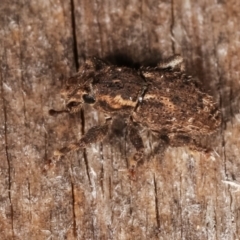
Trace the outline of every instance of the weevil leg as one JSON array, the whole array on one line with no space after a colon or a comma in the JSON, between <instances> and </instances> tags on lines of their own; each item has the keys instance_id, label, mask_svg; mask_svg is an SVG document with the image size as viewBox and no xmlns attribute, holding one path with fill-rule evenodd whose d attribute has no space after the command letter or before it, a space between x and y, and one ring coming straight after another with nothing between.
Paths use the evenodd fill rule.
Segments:
<instances>
[{"instance_id":1,"label":"weevil leg","mask_svg":"<svg viewBox=\"0 0 240 240\"><path fill-rule=\"evenodd\" d=\"M68 146L64 147L59 150L54 151L54 155L58 156L62 156L68 153L69 152L74 151L88 147L90 144L102 141L108 133L110 121L108 119L104 125L96 126L93 127L88 130L87 132L78 142L69 144Z\"/></svg>"},{"instance_id":2,"label":"weevil leg","mask_svg":"<svg viewBox=\"0 0 240 240\"><path fill-rule=\"evenodd\" d=\"M169 145L173 147L178 147L187 146L192 150L205 153L209 152L209 149L203 146L197 138L190 137L183 134L169 134L169 138L170 140Z\"/></svg>"},{"instance_id":3,"label":"weevil leg","mask_svg":"<svg viewBox=\"0 0 240 240\"><path fill-rule=\"evenodd\" d=\"M139 162L142 160L144 153L144 147L143 142L136 125L135 127L133 123L130 123L128 127L128 132L129 138L134 147L135 147L136 151L130 158L129 161L129 170L133 172Z\"/></svg>"}]
</instances>

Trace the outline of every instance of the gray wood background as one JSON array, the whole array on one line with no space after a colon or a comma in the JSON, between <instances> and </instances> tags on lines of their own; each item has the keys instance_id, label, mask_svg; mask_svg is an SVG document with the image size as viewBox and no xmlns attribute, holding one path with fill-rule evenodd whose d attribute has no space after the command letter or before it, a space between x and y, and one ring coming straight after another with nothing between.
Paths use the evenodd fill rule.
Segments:
<instances>
[{"instance_id":1,"label":"gray wood background","mask_svg":"<svg viewBox=\"0 0 240 240\"><path fill-rule=\"evenodd\" d=\"M212 239L235 240L240 239L240 117L239 110L240 78L240 2L236 0L201 0L197 1L183 0L144 0L140 1L94 0L16 0L12 1L2 0L0 8L0 239L7 239L185 239ZM127 176L127 158L133 149L125 135L93 145L85 151L79 151L68 155L62 160L52 164L47 161L54 149L64 146L69 141L78 140L86 130L102 121L101 115L86 107L83 113L72 116L64 115L54 118L48 115L48 109L53 108L61 109L63 105L59 92L67 77L74 73L87 56L93 55L109 59L114 62L123 59L139 63L152 63L180 52L185 59L188 73L197 77L203 84L206 90L213 95L222 110L224 121L220 130L208 143L213 146L213 151L208 155L191 151L187 148L168 148L164 157L156 155L148 158L138 169L135 182ZM146 148L151 153L152 142L150 137L145 140Z\"/></svg>"}]
</instances>

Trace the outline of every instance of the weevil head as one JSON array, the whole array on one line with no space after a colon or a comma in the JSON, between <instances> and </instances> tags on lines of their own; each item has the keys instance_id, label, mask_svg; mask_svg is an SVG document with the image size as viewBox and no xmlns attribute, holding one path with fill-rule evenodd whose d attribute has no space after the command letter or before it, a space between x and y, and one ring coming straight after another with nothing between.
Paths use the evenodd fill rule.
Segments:
<instances>
[{"instance_id":1,"label":"weevil head","mask_svg":"<svg viewBox=\"0 0 240 240\"><path fill-rule=\"evenodd\" d=\"M95 95L93 89L93 83L94 77L98 71L101 71L101 69L105 68L107 65L104 61L95 57L91 57L86 60L84 64L80 67L79 72L75 75L71 77L67 80L67 82L66 86L61 92L62 97L65 99L66 103L66 108L68 112L72 113L77 112L81 110L83 104L94 104L96 100Z\"/></svg>"},{"instance_id":2,"label":"weevil head","mask_svg":"<svg viewBox=\"0 0 240 240\"><path fill-rule=\"evenodd\" d=\"M66 103L66 110L71 113L79 112L84 104L93 104L95 103L95 99L92 91L91 84L91 83L86 82L83 84L67 84L65 88L61 92L61 96L65 99Z\"/></svg>"},{"instance_id":3,"label":"weevil head","mask_svg":"<svg viewBox=\"0 0 240 240\"><path fill-rule=\"evenodd\" d=\"M97 73L108 65L102 60L95 57L90 57L85 62L80 68L78 72L67 80L64 88L60 92L63 99L65 100L66 108L59 111L52 109L48 112L53 115L60 113L67 112L72 113L79 112L84 104L93 104L96 102L95 95L93 89L93 82L95 77Z\"/></svg>"}]
</instances>

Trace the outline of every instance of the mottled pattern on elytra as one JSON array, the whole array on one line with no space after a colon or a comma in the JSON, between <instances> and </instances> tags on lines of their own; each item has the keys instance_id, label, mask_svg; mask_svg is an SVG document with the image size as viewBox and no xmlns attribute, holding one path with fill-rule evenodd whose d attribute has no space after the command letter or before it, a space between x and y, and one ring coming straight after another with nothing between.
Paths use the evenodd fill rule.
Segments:
<instances>
[{"instance_id":1,"label":"mottled pattern on elytra","mask_svg":"<svg viewBox=\"0 0 240 240\"><path fill-rule=\"evenodd\" d=\"M145 77L148 84L148 87L141 103L133 115L134 120L149 127L150 129L163 134L175 133L179 133L187 135L204 135L212 133L220 124L220 113L213 101L212 97L201 91L197 88L194 82L181 72L168 71L159 69L158 71L151 69L149 71L141 71Z\"/></svg>"}]
</instances>

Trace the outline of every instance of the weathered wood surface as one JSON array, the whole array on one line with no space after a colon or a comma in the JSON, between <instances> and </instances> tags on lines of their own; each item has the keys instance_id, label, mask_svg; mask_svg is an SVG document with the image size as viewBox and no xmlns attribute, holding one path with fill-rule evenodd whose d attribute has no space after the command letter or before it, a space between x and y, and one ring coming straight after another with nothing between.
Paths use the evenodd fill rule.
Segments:
<instances>
[{"instance_id":1,"label":"weathered wood surface","mask_svg":"<svg viewBox=\"0 0 240 240\"><path fill-rule=\"evenodd\" d=\"M108 0L102 1L26 0L10 1L2 0L0 10L0 64L1 68L0 129L0 239L7 239L235 239L240 239L240 125L239 104L240 50L239 16L240 2L232 0L226 1L153 1L116 1ZM223 113L224 122L219 132L213 139L213 152L207 156L197 152L192 152L187 148L169 148L164 158L157 156L147 159L143 165L139 167L136 181L131 181L126 172L128 156L132 150L125 136L98 144L94 144L84 152L71 153L53 166L46 167L46 161L51 155L53 150L62 146L68 141L79 138L86 129L102 121L101 116L95 114L92 110L85 108L84 115L50 117L47 112L51 108L61 108L63 104L58 92L67 77L71 75L87 56L94 55L116 61L129 58L134 62L143 63L153 63L174 53L181 53L186 60L188 72L198 77L220 105ZM146 145L151 153L151 141L146 141Z\"/></svg>"}]
</instances>

